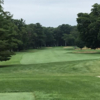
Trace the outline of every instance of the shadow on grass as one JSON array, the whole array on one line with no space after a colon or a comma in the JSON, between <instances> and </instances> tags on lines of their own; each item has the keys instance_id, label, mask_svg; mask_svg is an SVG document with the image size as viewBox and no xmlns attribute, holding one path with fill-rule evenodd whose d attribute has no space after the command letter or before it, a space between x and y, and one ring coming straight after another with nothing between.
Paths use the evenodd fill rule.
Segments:
<instances>
[{"instance_id":1,"label":"shadow on grass","mask_svg":"<svg viewBox=\"0 0 100 100\"><path fill-rule=\"evenodd\" d=\"M0 65L0 68L8 67L8 65Z\"/></svg>"},{"instance_id":2,"label":"shadow on grass","mask_svg":"<svg viewBox=\"0 0 100 100\"><path fill-rule=\"evenodd\" d=\"M6 67L16 67L16 66L24 66L20 64L11 64L11 65L9 64L9 65L0 65L0 68L6 68ZM24 65L25 66L25 65Z\"/></svg>"}]
</instances>

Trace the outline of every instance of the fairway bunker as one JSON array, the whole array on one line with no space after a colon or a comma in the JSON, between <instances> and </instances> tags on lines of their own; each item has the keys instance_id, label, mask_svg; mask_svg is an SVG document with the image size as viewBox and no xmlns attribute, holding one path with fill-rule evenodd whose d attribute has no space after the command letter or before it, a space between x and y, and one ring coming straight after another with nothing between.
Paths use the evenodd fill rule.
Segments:
<instances>
[{"instance_id":1,"label":"fairway bunker","mask_svg":"<svg viewBox=\"0 0 100 100\"><path fill-rule=\"evenodd\" d=\"M99 78L100 78L100 76L96 76Z\"/></svg>"},{"instance_id":2,"label":"fairway bunker","mask_svg":"<svg viewBox=\"0 0 100 100\"><path fill-rule=\"evenodd\" d=\"M35 100L33 93L0 93L0 100Z\"/></svg>"}]
</instances>

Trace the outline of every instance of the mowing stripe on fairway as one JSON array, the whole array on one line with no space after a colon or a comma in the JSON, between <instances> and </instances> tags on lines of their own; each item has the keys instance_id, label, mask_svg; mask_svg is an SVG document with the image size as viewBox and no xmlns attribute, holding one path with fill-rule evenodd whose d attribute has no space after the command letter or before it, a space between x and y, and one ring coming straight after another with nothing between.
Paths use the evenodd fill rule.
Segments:
<instances>
[{"instance_id":1,"label":"mowing stripe on fairway","mask_svg":"<svg viewBox=\"0 0 100 100\"><path fill-rule=\"evenodd\" d=\"M0 93L0 100L35 100L35 98L33 94L34 93Z\"/></svg>"},{"instance_id":2,"label":"mowing stripe on fairway","mask_svg":"<svg viewBox=\"0 0 100 100\"><path fill-rule=\"evenodd\" d=\"M51 49L46 49L40 50L37 52L29 52L25 53L20 61L21 64L35 64L44 63L57 62L72 61L85 60L100 59L100 54L83 54L71 53L76 50L65 50L62 48L49 48Z\"/></svg>"}]
</instances>

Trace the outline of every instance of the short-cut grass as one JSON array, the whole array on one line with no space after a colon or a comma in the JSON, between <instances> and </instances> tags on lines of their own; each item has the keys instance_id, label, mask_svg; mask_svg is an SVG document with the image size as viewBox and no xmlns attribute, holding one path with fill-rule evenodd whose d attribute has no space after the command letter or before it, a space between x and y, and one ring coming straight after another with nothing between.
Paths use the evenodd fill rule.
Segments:
<instances>
[{"instance_id":1,"label":"short-cut grass","mask_svg":"<svg viewBox=\"0 0 100 100\"><path fill-rule=\"evenodd\" d=\"M0 100L35 100L34 95L33 93L0 93Z\"/></svg>"},{"instance_id":2,"label":"short-cut grass","mask_svg":"<svg viewBox=\"0 0 100 100\"><path fill-rule=\"evenodd\" d=\"M100 100L100 78L96 76L100 76L100 50L93 50L89 49L81 50L76 50L72 47L68 48L59 47L55 47L53 48L46 48L38 50L29 50L25 52L20 52L15 55L13 55L12 59L6 62L0 62L1 67L0 68L0 100L11 100L10 96L15 100L14 98L19 95L20 98L21 98L25 97L29 99L24 99L25 100L31 100L32 97L33 99L34 100ZM17 99L19 100L23 100L23 99ZM21 96L20 92L21 93L23 94Z\"/></svg>"},{"instance_id":3,"label":"short-cut grass","mask_svg":"<svg viewBox=\"0 0 100 100\"><path fill-rule=\"evenodd\" d=\"M12 56L11 60L4 62L6 61L1 62L0 64L2 65L6 65L21 64L36 64L43 63L62 62L70 61L89 60L96 59L100 59L100 50L89 50L91 49L83 50L74 50L74 48L73 47L67 48L56 47L54 48L47 48L36 50L37 49L33 50L35 49L31 50L28 50L24 52L19 52L15 55ZM89 53L83 53L85 52L91 52ZM90 53L93 52L95 53Z\"/></svg>"}]
</instances>

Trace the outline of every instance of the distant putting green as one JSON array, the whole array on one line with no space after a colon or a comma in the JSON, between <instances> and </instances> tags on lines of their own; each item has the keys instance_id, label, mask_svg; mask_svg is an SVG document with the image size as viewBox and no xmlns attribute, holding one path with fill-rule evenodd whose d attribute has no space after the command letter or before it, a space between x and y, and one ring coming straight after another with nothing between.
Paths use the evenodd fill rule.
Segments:
<instances>
[{"instance_id":1,"label":"distant putting green","mask_svg":"<svg viewBox=\"0 0 100 100\"><path fill-rule=\"evenodd\" d=\"M33 93L0 93L0 100L35 100Z\"/></svg>"},{"instance_id":2,"label":"distant putting green","mask_svg":"<svg viewBox=\"0 0 100 100\"><path fill-rule=\"evenodd\" d=\"M73 47L69 48L69 49L61 47L57 47L53 48L47 48L38 50L34 49L36 50L29 50L25 52L21 52L16 54L17 55L12 56L11 60L5 62L1 62L0 64L4 64L2 65L8 64L6 65L13 64L36 64L43 63L58 62L72 61L85 60L100 59L100 54L98 53L93 53L95 54L89 53L91 54L84 53L84 54L82 53L77 53L75 52L79 52L79 51L79 50L75 50L74 51ZM81 52L81 51L85 51L84 50L80 50L80 51Z\"/></svg>"}]
</instances>

